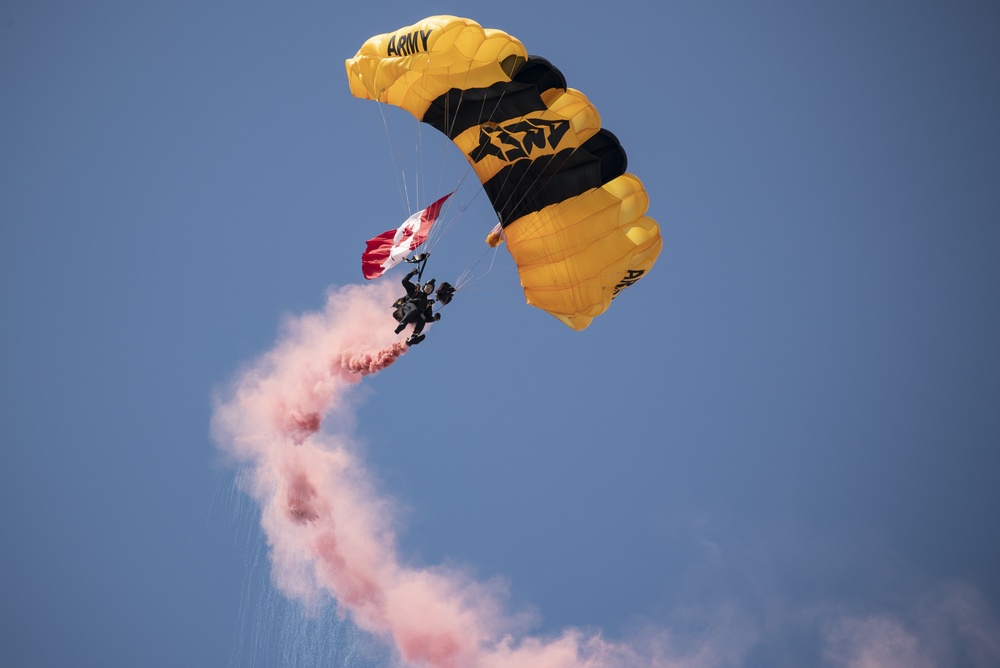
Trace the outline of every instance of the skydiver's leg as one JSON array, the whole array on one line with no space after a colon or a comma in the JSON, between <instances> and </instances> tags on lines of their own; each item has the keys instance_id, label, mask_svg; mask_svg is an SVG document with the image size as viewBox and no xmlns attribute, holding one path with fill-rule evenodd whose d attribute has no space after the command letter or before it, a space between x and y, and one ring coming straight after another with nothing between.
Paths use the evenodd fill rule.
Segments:
<instances>
[{"instance_id":1,"label":"skydiver's leg","mask_svg":"<svg viewBox=\"0 0 1000 668\"><path fill-rule=\"evenodd\" d=\"M412 322L419 313L417 306L411 302L407 302L403 308L403 314L400 323L405 324Z\"/></svg>"},{"instance_id":2,"label":"skydiver's leg","mask_svg":"<svg viewBox=\"0 0 1000 668\"><path fill-rule=\"evenodd\" d=\"M425 320L421 317L414 320L414 328L409 337L407 338L406 343L411 346L419 343L426 337L421 333L425 324Z\"/></svg>"},{"instance_id":3,"label":"skydiver's leg","mask_svg":"<svg viewBox=\"0 0 1000 668\"><path fill-rule=\"evenodd\" d=\"M410 322L420 322L420 318L416 317L419 315L419 311L416 306L410 302L407 302L403 307L403 312L402 316L399 320L399 324L395 329L396 334L400 333Z\"/></svg>"}]
</instances>

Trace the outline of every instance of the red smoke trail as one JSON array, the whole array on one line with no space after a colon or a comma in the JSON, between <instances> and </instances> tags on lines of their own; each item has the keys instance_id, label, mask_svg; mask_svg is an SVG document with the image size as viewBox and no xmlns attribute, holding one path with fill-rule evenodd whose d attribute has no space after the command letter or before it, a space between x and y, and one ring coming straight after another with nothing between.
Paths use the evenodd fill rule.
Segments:
<instances>
[{"instance_id":1,"label":"red smoke trail","mask_svg":"<svg viewBox=\"0 0 1000 668\"><path fill-rule=\"evenodd\" d=\"M640 661L631 649L572 629L546 641L524 636L526 618L503 613L504 591L498 586L473 582L459 572L440 567L415 568L402 564L397 552L392 503L375 489L357 453L328 427L350 419L347 391L367 374L378 373L408 350L395 335L388 305L393 301L392 285L343 288L330 294L324 311L288 320L278 344L243 372L215 410L213 428L219 445L248 469L246 491L260 504L275 585L286 595L309 603L329 594L357 626L392 644L405 664L445 668L570 668L608 666L688 666L723 665L717 655L705 656L703 647L693 662L647 657Z\"/></svg>"}]
</instances>

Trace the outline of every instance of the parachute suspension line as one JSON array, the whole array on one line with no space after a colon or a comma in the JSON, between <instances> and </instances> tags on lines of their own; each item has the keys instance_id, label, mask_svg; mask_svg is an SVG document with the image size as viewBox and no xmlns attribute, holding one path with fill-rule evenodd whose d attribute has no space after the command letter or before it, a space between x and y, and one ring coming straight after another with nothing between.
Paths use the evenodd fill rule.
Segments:
<instances>
[{"instance_id":1,"label":"parachute suspension line","mask_svg":"<svg viewBox=\"0 0 1000 668\"><path fill-rule=\"evenodd\" d=\"M541 185L543 190L550 180L551 181L560 170L561 165L557 165L554 169L551 169L549 174ZM515 208L524 202L527 192L526 188L522 193L520 199L513 203ZM564 159L562 164L568 162L578 149L575 147ZM536 176L532 182L528 184L529 188L538 184L542 176ZM512 195L522 188L520 181L512 191ZM508 198L507 202L503 203L506 205L511 203L511 198ZM524 177L522 174L522 181Z\"/></svg>"},{"instance_id":2,"label":"parachute suspension line","mask_svg":"<svg viewBox=\"0 0 1000 668\"><path fill-rule=\"evenodd\" d=\"M502 210L510 205L514 196L521 192L519 199L512 204L514 209L523 202L531 189L538 184L542 177L541 175L533 177L527 188L522 188L523 182L527 175L526 171L520 175L519 180L510 190L510 194L505 202L497 202L496 209ZM479 117L491 121L503 102L506 91L501 91L492 110L486 115L487 98L483 98ZM549 174L542 185L542 189L560 170L561 165L556 165L554 169L548 170ZM511 182L512 172L508 172L500 189L504 191ZM569 161L580 147L574 147L563 159L563 164ZM486 149L485 144L477 155L470 155L470 170L472 167L472 162L480 159L482 151ZM505 226L512 221L508 220L500 220L501 225ZM447 136L451 138L451 128L449 126ZM464 96L464 88L459 95ZM534 227L541 225L541 220ZM575 202L569 206L576 206ZM457 112L454 117L457 119ZM547 257L553 255L549 253Z\"/></svg>"},{"instance_id":3,"label":"parachute suspension line","mask_svg":"<svg viewBox=\"0 0 1000 668\"><path fill-rule=\"evenodd\" d=\"M428 253L432 252L443 238L447 236L452 227L464 216L469 207L484 190L479 186L468 203L457 205L457 213L452 215L452 199L446 202L437 225L432 228L425 244ZM472 264L460 274L455 283L456 290L473 284L483 279L492 270L499 248L486 248ZM457 101L445 96L444 118L448 121L443 133L449 141L453 140L454 128L458 121L458 111L465 102L465 85L459 89ZM457 194L471 174L475 173L473 161L466 160L466 167L452 191ZM472 275L475 269L491 250L493 254L488 272L478 275ZM447 156L446 152L442 152L439 182L443 182ZM485 98L481 103L480 118L484 116L487 102ZM500 104L499 100L489 115L489 121ZM476 183L480 184L477 176Z\"/></svg>"},{"instance_id":4,"label":"parachute suspension line","mask_svg":"<svg viewBox=\"0 0 1000 668\"><path fill-rule=\"evenodd\" d=\"M446 215L451 206L451 199L446 204L442 216L444 225L433 227L426 243L429 250L433 250L439 241L447 235L450 230L468 210L468 207L479 195L483 190L480 186L467 204L459 206L459 214L454 216ZM445 97L444 119L451 119L443 133L450 141L458 118L458 112L464 102L465 90L461 89L453 110L449 105L453 104L451 97ZM473 164L467 160L466 167L452 191L457 192L474 172ZM447 155L443 150L441 158L441 167L439 181L443 181ZM481 104L485 108L486 103L485 98ZM478 176L475 183L479 184Z\"/></svg>"},{"instance_id":5,"label":"parachute suspension line","mask_svg":"<svg viewBox=\"0 0 1000 668\"><path fill-rule=\"evenodd\" d=\"M450 140L454 140L453 132L458 116L458 112L464 102L465 88L459 92L459 98L454 110L454 115L449 107L451 101L449 96L445 96L445 104L444 117L446 121L451 120L444 129L445 136Z\"/></svg>"},{"instance_id":6,"label":"parachute suspension line","mask_svg":"<svg viewBox=\"0 0 1000 668\"><path fill-rule=\"evenodd\" d=\"M381 104L377 104L387 142L399 193L408 215L424 204L423 198L433 179L429 174L428 154L425 149L421 122L414 120L413 155L416 165L413 176L414 184L409 183L404 165L408 163L400 158L408 143L395 140L391 126L393 122L386 114ZM484 189L480 187L468 202L453 209L451 199L445 203L437 225L432 228L424 245L427 253L434 251L440 242L462 218L470 206ZM500 247L484 249L459 276L455 284L456 289L469 288L494 273ZM457 100L452 97L446 97L444 118L448 120L445 135L451 141L458 118L458 110L466 103L464 86L458 90ZM482 97L478 116L488 122L493 121L505 98L505 91L491 101L488 97ZM475 160L480 159L485 146L466 160L466 167L452 191L456 193L475 170ZM520 204L526 196L519 183L510 188L505 206ZM442 150L438 178L439 184L443 184L447 163L447 152ZM500 190L507 190L514 177L512 172L508 172ZM528 185L529 189L538 184L542 177L536 175ZM422 280L425 261L419 265L418 280ZM558 169L550 170L546 180L553 178ZM491 252L488 266L481 268L486 257ZM527 177L527 172L522 172L519 177L523 182ZM414 190L415 204L411 199L411 184ZM563 159L567 160L572 156L571 152ZM549 257L555 253L545 253ZM512 222L507 220L500 223Z\"/></svg>"},{"instance_id":7,"label":"parachute suspension line","mask_svg":"<svg viewBox=\"0 0 1000 668\"><path fill-rule=\"evenodd\" d=\"M408 215L413 211L410 205L405 171L397 162L397 155L399 148L393 139L388 118L386 116L382 104L376 103L383 126L392 164L393 175L396 181L398 193Z\"/></svg>"},{"instance_id":8,"label":"parachute suspension line","mask_svg":"<svg viewBox=\"0 0 1000 668\"><path fill-rule=\"evenodd\" d=\"M414 178L416 185L416 201L410 213L428 205L440 197L445 169L445 155L441 151L441 159L437 170L436 183L432 175L433 171L428 163L432 156L425 146L425 130L430 127L414 119L414 129L415 133L414 144L416 168ZM430 232L434 235L434 227ZM432 189L437 189L437 192L432 192Z\"/></svg>"},{"instance_id":9,"label":"parachute suspension line","mask_svg":"<svg viewBox=\"0 0 1000 668\"><path fill-rule=\"evenodd\" d=\"M424 242L428 252L433 251L441 240L446 236L454 224L459 220L467 207L459 207L457 215L451 216L452 199L449 199L444 205L438 219L438 223L430 230L427 240ZM453 196L461 185L461 181L452 192Z\"/></svg>"},{"instance_id":10,"label":"parachute suspension line","mask_svg":"<svg viewBox=\"0 0 1000 668\"><path fill-rule=\"evenodd\" d=\"M501 210L505 208L511 203L511 199L517 192L526 176L526 172L521 174L520 180L511 191L511 193L505 202L498 202L499 206L495 206L496 209ZM496 102L495 106L487 118L488 121L493 121L493 116L500 107L503 101L506 91L502 91ZM503 190L509 185L512 177L512 172L508 171L504 178L504 181L500 189ZM528 185L530 187L535 185L541 177L536 175ZM525 198L527 191L521 193L521 198L514 204L520 204ZM500 220L501 225L504 226L513 221L506 220ZM482 155L475 155L474 160L478 161ZM484 98L483 104L485 110L486 101ZM485 151L486 147L485 144L481 150Z\"/></svg>"},{"instance_id":11,"label":"parachute suspension line","mask_svg":"<svg viewBox=\"0 0 1000 668\"><path fill-rule=\"evenodd\" d=\"M414 160L415 167L414 172L414 205L406 212L410 214L414 212L416 208L421 206L422 201L421 192L422 189L421 176L424 172L422 145L422 135L420 131L420 124L418 122L414 124L414 138L413 142Z\"/></svg>"},{"instance_id":12,"label":"parachute suspension line","mask_svg":"<svg viewBox=\"0 0 1000 668\"><path fill-rule=\"evenodd\" d=\"M446 135L450 141L454 140L453 134L455 125L458 119L458 112L464 102L465 90L463 89L459 94L459 99L452 115L447 107L448 101L446 98L445 119L453 117L452 121L447 129ZM466 168L459 180L459 184L456 188L460 187L474 170L472 163L466 160Z\"/></svg>"},{"instance_id":13,"label":"parachute suspension line","mask_svg":"<svg viewBox=\"0 0 1000 668\"><path fill-rule=\"evenodd\" d=\"M456 290L469 287L474 284L482 280L491 272L496 256L499 251L498 247L484 249L479 258L469 267L462 272L456 281L455 286ZM473 276L473 272L486 255L492 253L493 257L490 262L490 268L485 272Z\"/></svg>"},{"instance_id":14,"label":"parachute suspension line","mask_svg":"<svg viewBox=\"0 0 1000 668\"><path fill-rule=\"evenodd\" d=\"M460 181L461 185L475 170L473 161L466 160L467 166ZM502 92L493 109L486 117L488 121L492 121L494 115L500 104L505 93ZM451 139L452 132L458 116L458 108L455 109L455 120L449 129L448 135ZM483 113L486 107L486 99L485 96L481 103L480 118L484 117ZM480 192L484 192L484 188L480 186L470 203L478 197ZM465 92L464 90L460 93L459 106L463 100ZM474 157L474 161L478 161L482 156L478 155ZM479 181L478 174L475 180Z\"/></svg>"},{"instance_id":15,"label":"parachute suspension line","mask_svg":"<svg viewBox=\"0 0 1000 668\"><path fill-rule=\"evenodd\" d=\"M541 185L542 189L558 174L562 165L553 166L545 180ZM525 228L524 232L535 232L540 226L544 224L543 220L538 220L532 227ZM562 164L568 162L579 149L579 147L574 147L563 159ZM581 200L573 198L575 200L569 203L569 207L582 206ZM515 207L523 202L525 196L527 191L524 191L518 201L514 203ZM529 185L528 187L537 185L542 176L537 176ZM518 183L511 193L515 193L520 190L521 183ZM554 253L549 252L544 255L546 259L553 257ZM510 204L510 197L504 204Z\"/></svg>"},{"instance_id":16,"label":"parachute suspension line","mask_svg":"<svg viewBox=\"0 0 1000 668\"><path fill-rule=\"evenodd\" d=\"M485 96L481 103L479 118L486 120L483 122L494 122L494 117L497 111L502 105L506 91L502 90L493 107L487 115L486 111L487 99ZM470 172L474 170L474 163L479 161L482 157L486 149L485 143L478 151L478 152L468 156L469 170ZM505 177L505 181L502 187L507 185L510 178L510 172ZM507 221L500 219L498 214L498 221L503 226ZM494 209L499 208L494 206Z\"/></svg>"},{"instance_id":17,"label":"parachute suspension line","mask_svg":"<svg viewBox=\"0 0 1000 668\"><path fill-rule=\"evenodd\" d=\"M487 273L492 273L493 267L495 263L496 258L499 251L499 246L493 248L493 256L491 260L489 270L488 268Z\"/></svg>"},{"instance_id":18,"label":"parachute suspension line","mask_svg":"<svg viewBox=\"0 0 1000 668\"><path fill-rule=\"evenodd\" d=\"M429 190L432 178L428 176L428 154L424 149L423 123L414 118L413 130L414 134L412 139L413 157L415 165L414 176L415 204L411 204L407 198L406 207L407 215L412 215L420 206L431 204L424 201L424 193ZM423 245L426 252L431 252L441 236L441 223L445 217L450 204L450 200L444 206L439 215L439 223L432 227ZM445 157L442 152L441 164L437 179L438 185L442 184L445 167ZM402 170L396 170L398 179L398 173ZM404 189L406 183L404 174Z\"/></svg>"},{"instance_id":19,"label":"parachute suspension line","mask_svg":"<svg viewBox=\"0 0 1000 668\"><path fill-rule=\"evenodd\" d=\"M521 174L518 181L510 191L508 198L497 208L502 209L508 207L512 202L512 198L519 192L521 193L520 198L515 202L513 202L513 209L520 205L524 200L531 188L537 185L542 177L541 175L536 176L527 184L528 188L522 188L527 171ZM549 174L542 186L543 188L560 170L561 165L556 165L555 168L548 170ZM562 164L565 164L575 154L579 147L574 147L565 157ZM510 184L511 172L508 172L502 187L505 188ZM504 225L513 221L500 221Z\"/></svg>"},{"instance_id":20,"label":"parachute suspension line","mask_svg":"<svg viewBox=\"0 0 1000 668\"><path fill-rule=\"evenodd\" d=\"M433 228L431 232L433 238L432 243L435 247L439 240L445 236L460 216L454 217L447 217L444 227L438 228ZM445 147L441 152L438 179L439 186L443 185L447 162L447 155L448 151ZM451 192L456 193L463 184L468 172L466 171L459 179L458 183L451 186ZM446 95L445 100L445 118L449 118L449 108L450 100ZM464 94L464 89L460 94L460 98L457 105L456 110L461 107ZM449 132L445 134L449 147L453 146ZM452 201L450 198L446 205L446 211L451 209ZM465 209L460 207L460 212L464 213Z\"/></svg>"},{"instance_id":21,"label":"parachute suspension line","mask_svg":"<svg viewBox=\"0 0 1000 668\"><path fill-rule=\"evenodd\" d=\"M438 224L431 228L426 241L424 242L426 251L429 253L433 251L441 240L447 236L451 229L462 217L468 209L468 203L464 205L456 204L458 213L454 215L450 215L453 203L458 201L452 196L444 205L438 219ZM457 193L465 179L464 175L452 192L453 196ZM469 203L473 202L478 193L477 193Z\"/></svg>"},{"instance_id":22,"label":"parachute suspension line","mask_svg":"<svg viewBox=\"0 0 1000 668\"><path fill-rule=\"evenodd\" d=\"M463 270L454 282L456 290L469 286L483 279L492 272L499 248L491 248L487 247L480 252L478 257ZM432 252L439 241L447 235L450 230L466 213L469 207L482 191L480 187L467 203L456 203L457 214L448 210L452 203L451 199L446 203L442 211L441 218L445 219L443 227L439 232L437 226L432 227L429 240L425 242L428 253ZM476 268L481 264L485 256L490 253L492 254L489 268L484 272L474 273Z\"/></svg>"},{"instance_id":23,"label":"parachute suspension line","mask_svg":"<svg viewBox=\"0 0 1000 668\"><path fill-rule=\"evenodd\" d=\"M501 91L500 95L497 100L493 108L490 112L488 116L485 116L485 122L494 122L493 117L503 101L506 91ZM478 162L483 156L482 152L487 148L483 144L481 151L473 157L473 162ZM480 113L480 118L484 118L483 112L486 107L486 99L484 96ZM479 124L482 125L483 121Z\"/></svg>"},{"instance_id":24,"label":"parachute suspension line","mask_svg":"<svg viewBox=\"0 0 1000 668\"><path fill-rule=\"evenodd\" d=\"M570 160L580 147L574 147L562 160L562 164L553 164L541 185L542 190L558 174L562 165ZM546 224L541 211L539 211L534 223L522 229L521 233L530 235ZM523 192L520 199L514 203L515 207L524 201L527 190L521 190L521 182L511 189L511 195L504 204L505 206L511 203L513 195L519 191ZM569 203L562 211L564 215L576 207L585 205L582 200L576 198ZM539 258L549 262L556 257L558 253L554 249L540 254ZM595 242L596 238L578 246L579 251ZM529 188L538 184L542 177L538 176L529 184ZM527 221L521 219L520 225L526 225ZM558 204L564 207L567 205L565 201ZM501 221L505 224L512 221ZM507 187L507 181L503 185Z\"/></svg>"},{"instance_id":25,"label":"parachute suspension line","mask_svg":"<svg viewBox=\"0 0 1000 668\"><path fill-rule=\"evenodd\" d=\"M493 272L499 248L485 248L477 259L461 273L455 284L456 289L470 286L480 281ZM444 215L451 206L451 200L446 204L441 216L446 219L442 227L435 226L431 231L427 244L428 252L432 251L437 244L463 216L469 207L484 190L480 186L467 204L459 205L459 213L455 215ZM445 98L444 118L451 120L444 129L444 134L449 140L453 140L454 128L458 118L458 112L465 100L465 87L459 89L457 104L449 97ZM502 104L504 92L495 102L492 109L487 112L488 99L483 97L478 117L491 121ZM475 173L474 163L480 156L472 154L466 162L466 168L454 190L458 191L471 174ZM474 274L476 268L480 265L487 254L492 252L489 268L485 272ZM446 106L455 103L454 109ZM480 183L477 174L476 183Z\"/></svg>"},{"instance_id":26,"label":"parachute suspension line","mask_svg":"<svg viewBox=\"0 0 1000 668\"><path fill-rule=\"evenodd\" d=\"M438 216L437 222L430 230L424 242L424 252L429 254L435 250L440 240L446 236L447 232L453 221L450 212L453 199L449 198L444 204Z\"/></svg>"},{"instance_id":27,"label":"parachute suspension line","mask_svg":"<svg viewBox=\"0 0 1000 668\"><path fill-rule=\"evenodd\" d=\"M579 147L575 147L561 158L562 164L552 163L546 175L536 175L527 183L527 171L522 172L517 178L521 180L513 184L514 171L507 172L504 183L499 187L501 191L507 190L510 194L505 202L498 202L496 209L517 208L525 199L530 191L544 188L560 171L561 166L572 159ZM481 280L493 272L497 256L498 248L486 250L461 276L455 287L467 287ZM505 92L501 92L491 109L487 110L487 97L482 100L479 118L492 121L497 111L503 103ZM490 250L494 250L488 269L483 273L470 278L470 276ZM460 183L474 170L473 164L482 156L474 153L469 156L468 168ZM544 225L544 220L537 220L532 226L531 232ZM446 233L449 227L457 221L457 217L449 221L441 233ZM544 257L548 259L556 256L555 250L545 253ZM445 117L457 119L457 107L454 114L446 112ZM447 136L452 139L453 122L447 129ZM582 206L582 202L574 201L569 204L570 207ZM464 100L464 89L459 93L459 104ZM513 221L507 220L500 220L502 226ZM479 150L484 151L485 147ZM527 188L522 187L526 184Z\"/></svg>"}]
</instances>

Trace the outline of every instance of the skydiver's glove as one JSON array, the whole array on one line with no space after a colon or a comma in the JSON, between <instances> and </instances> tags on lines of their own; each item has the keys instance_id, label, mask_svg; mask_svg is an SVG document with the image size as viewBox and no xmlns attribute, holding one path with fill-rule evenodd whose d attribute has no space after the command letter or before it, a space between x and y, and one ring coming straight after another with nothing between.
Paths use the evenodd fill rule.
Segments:
<instances>
[{"instance_id":1,"label":"skydiver's glove","mask_svg":"<svg viewBox=\"0 0 1000 668\"><path fill-rule=\"evenodd\" d=\"M441 318L441 314L439 313L435 313L432 319L435 322L440 320Z\"/></svg>"},{"instance_id":2,"label":"skydiver's glove","mask_svg":"<svg viewBox=\"0 0 1000 668\"><path fill-rule=\"evenodd\" d=\"M419 270L415 268L409 272L406 276L405 278L408 279L418 274Z\"/></svg>"}]
</instances>

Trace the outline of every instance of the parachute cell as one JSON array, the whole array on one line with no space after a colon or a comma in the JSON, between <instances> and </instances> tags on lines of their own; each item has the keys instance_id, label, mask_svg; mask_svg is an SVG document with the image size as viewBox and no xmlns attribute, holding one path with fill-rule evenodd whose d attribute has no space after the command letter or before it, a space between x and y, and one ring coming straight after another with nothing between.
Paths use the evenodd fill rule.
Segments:
<instances>
[{"instance_id":1,"label":"parachute cell","mask_svg":"<svg viewBox=\"0 0 1000 668\"><path fill-rule=\"evenodd\" d=\"M627 172L627 157L616 136L601 127L599 113L582 92L569 88L561 72L545 59L530 56L517 39L499 30L485 29L472 20L450 16L433 16L409 27L370 38L345 65L352 95L398 106L447 135L466 155L496 210L503 233L491 232L488 243L495 245L505 238L518 269L527 302L548 312L575 330L584 329L624 289L643 277L655 263L662 244L657 223L645 215L649 201L640 179Z\"/></svg>"}]
</instances>

